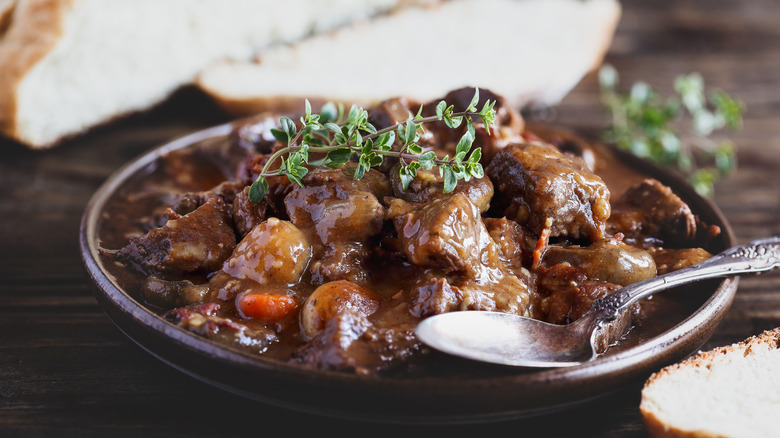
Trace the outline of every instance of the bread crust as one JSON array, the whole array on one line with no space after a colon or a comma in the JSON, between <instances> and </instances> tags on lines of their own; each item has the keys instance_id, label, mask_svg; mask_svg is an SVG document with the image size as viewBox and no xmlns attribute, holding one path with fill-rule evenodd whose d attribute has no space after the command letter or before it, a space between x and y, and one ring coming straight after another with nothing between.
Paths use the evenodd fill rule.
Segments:
<instances>
[{"instance_id":1,"label":"bread crust","mask_svg":"<svg viewBox=\"0 0 780 438\"><path fill-rule=\"evenodd\" d=\"M767 331L749 338L741 342L727 346L718 347L708 351L700 352L681 362L666 367L650 376L643 387L640 409L648 434L654 438L699 438L722 437L723 435L713 434L706 431L697 430L693 431L680 429L672 425L664 423L648 406L645 395L645 390L654 384L659 383L666 377L686 367L698 367L709 368L717 356L737 354L747 356L753 353L753 348L760 346L767 346L773 349L780 349L780 327Z\"/></svg>"},{"instance_id":2,"label":"bread crust","mask_svg":"<svg viewBox=\"0 0 780 438\"><path fill-rule=\"evenodd\" d=\"M665 424L652 413L645 414L643 410L643 418L646 430L649 436L655 438L728 438L722 435L712 434L705 431L688 431L679 429Z\"/></svg>"},{"instance_id":3,"label":"bread crust","mask_svg":"<svg viewBox=\"0 0 780 438\"><path fill-rule=\"evenodd\" d=\"M0 0L0 39L10 23L10 19L16 4L16 0Z\"/></svg>"},{"instance_id":4,"label":"bread crust","mask_svg":"<svg viewBox=\"0 0 780 438\"><path fill-rule=\"evenodd\" d=\"M13 10L9 25L0 45L0 58L3 62L0 66L0 131L10 138L19 139L17 131L17 93L19 85L28 72L55 47L63 32L63 24L67 13L73 6L77 0L19 0Z\"/></svg>"}]
</instances>

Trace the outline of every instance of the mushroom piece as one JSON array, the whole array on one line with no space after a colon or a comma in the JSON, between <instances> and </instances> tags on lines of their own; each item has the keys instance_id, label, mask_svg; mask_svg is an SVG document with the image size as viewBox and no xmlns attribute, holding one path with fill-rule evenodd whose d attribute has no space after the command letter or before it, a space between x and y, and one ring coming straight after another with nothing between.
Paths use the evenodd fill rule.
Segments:
<instances>
[{"instance_id":1,"label":"mushroom piece","mask_svg":"<svg viewBox=\"0 0 780 438\"><path fill-rule=\"evenodd\" d=\"M354 283L344 280L337 280L320 285L306 300L301 310L300 317L301 325L306 335L311 338L315 336L324 328L328 321L341 311L348 309L355 310L367 316L379 309L380 297L373 292Z\"/></svg>"}]
</instances>

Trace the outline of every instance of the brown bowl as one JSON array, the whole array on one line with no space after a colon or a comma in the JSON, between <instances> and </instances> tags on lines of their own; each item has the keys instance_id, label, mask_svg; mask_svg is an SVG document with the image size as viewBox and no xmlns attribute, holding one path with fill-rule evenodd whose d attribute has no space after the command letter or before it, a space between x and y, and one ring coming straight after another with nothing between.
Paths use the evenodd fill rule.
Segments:
<instances>
[{"instance_id":1,"label":"brown bowl","mask_svg":"<svg viewBox=\"0 0 780 438\"><path fill-rule=\"evenodd\" d=\"M606 394L628 383L636 383L664 365L680 360L706 342L723 318L733 299L738 282L736 278L703 282L688 287L683 291L673 290L661 295L680 303L679 312L659 316L652 325L635 327L624 342L596 360L575 367L552 369L524 369L481 364L448 357L446 373L433 369L422 375L364 376L305 368L232 349L205 339L172 325L124 290L107 268L100 254L100 234L102 214L109 200L130 181L150 173L160 157L172 151L226 138L231 129L231 125L220 125L178 139L157 148L124 166L108 179L92 198L83 215L80 232L80 243L83 260L95 284L96 297L112 321L131 339L160 360L206 383L254 400L306 412L338 417L373 421L415 423L468 423L521 418L562 409ZM627 153L613 151L620 161L670 186L703 221L720 227L722 234L709 250L718 252L736 244L732 230L717 207L699 195L681 179Z\"/></svg>"}]
</instances>

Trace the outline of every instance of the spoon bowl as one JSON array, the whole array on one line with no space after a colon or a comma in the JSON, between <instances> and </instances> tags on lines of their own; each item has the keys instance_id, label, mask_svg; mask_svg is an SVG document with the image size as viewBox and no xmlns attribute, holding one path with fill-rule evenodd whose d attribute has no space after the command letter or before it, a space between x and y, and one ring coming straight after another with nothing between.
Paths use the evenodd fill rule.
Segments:
<instances>
[{"instance_id":1,"label":"spoon bowl","mask_svg":"<svg viewBox=\"0 0 780 438\"><path fill-rule=\"evenodd\" d=\"M450 312L425 319L417 326L417 336L425 343L441 351L465 358L502 365L536 367L558 367L573 366L591 359L597 355L593 347L590 328L595 313L590 313L569 325L558 325L502 312L476 311L468 312Z\"/></svg>"},{"instance_id":2,"label":"spoon bowl","mask_svg":"<svg viewBox=\"0 0 780 438\"><path fill-rule=\"evenodd\" d=\"M595 359L608 348L609 337L605 335L609 325L634 304L660 291L696 281L712 278L753 273L757 274L780 267L780 236L755 241L728 249L709 259L695 265L629 285L593 302L592 306L581 318L567 325L557 325L526 317L498 312L474 311L450 312L426 318L416 327L416 334L422 342L439 351L469 359L503 365L526 367L560 367L573 366Z\"/></svg>"}]
</instances>

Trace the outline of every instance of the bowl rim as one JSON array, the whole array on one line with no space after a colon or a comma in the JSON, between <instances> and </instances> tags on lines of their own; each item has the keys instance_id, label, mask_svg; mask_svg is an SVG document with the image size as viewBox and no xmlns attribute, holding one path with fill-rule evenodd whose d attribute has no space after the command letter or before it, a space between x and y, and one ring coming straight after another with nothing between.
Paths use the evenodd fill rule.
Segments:
<instances>
[{"instance_id":1,"label":"bowl rim","mask_svg":"<svg viewBox=\"0 0 780 438\"><path fill-rule=\"evenodd\" d=\"M122 290L100 262L98 232L102 212L112 195L131 178L163 156L173 151L189 147L203 141L227 136L233 129L233 121L184 135L154 148L129 161L109 176L89 200L82 217L79 233L79 241L82 259L95 286L94 290L100 304L117 327L132 340L159 359L180 370L212 385L249 398L297 410L339 417L408 422L479 422L523 417L565 408L569 403L559 403L538 409L512 408L498 412L484 412L453 418L446 413L425 415L394 413L349 412L349 408L311 406L264 396L256 391L245 391L216 379L211 379L168 357L158 349L151 348L127 326L138 324L155 336L162 337L175 347L209 359L219 366L227 366L250 373L273 373L276 378L294 381L311 381L313 385L360 386L400 396L413 390L441 392L441 381L424 377L399 378L376 376L364 376L336 371L316 370L248 354L219 344L173 325ZM724 278L697 310L668 330L633 347L574 367L539 369L510 376L503 375L459 380L455 385L460 392L479 392L488 387L500 387L533 383L554 387L553 381L585 382L602 379L629 369L642 369L642 376L653 368L642 364L658 364L657 356L663 351L684 348L690 341L688 336L715 319L716 327L733 300L739 278ZM704 210L717 220L726 243L730 246L736 245L734 233L719 208L711 201L700 196L679 177L626 152L611 148L623 160L640 163L654 175L662 175L665 183L674 182L675 192L687 201L696 200L694 211ZM709 338L713 327L708 335L696 348ZM681 187L685 193L677 193ZM125 315L117 318L117 312Z\"/></svg>"}]
</instances>

